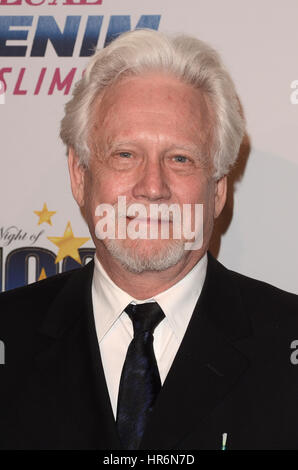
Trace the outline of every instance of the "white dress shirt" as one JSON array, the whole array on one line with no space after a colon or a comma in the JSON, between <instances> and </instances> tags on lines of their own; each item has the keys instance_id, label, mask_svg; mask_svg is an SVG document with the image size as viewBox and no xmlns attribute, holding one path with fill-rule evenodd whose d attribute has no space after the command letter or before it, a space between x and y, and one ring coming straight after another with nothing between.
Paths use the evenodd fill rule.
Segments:
<instances>
[{"instance_id":1,"label":"white dress shirt","mask_svg":"<svg viewBox=\"0 0 298 470\"><path fill-rule=\"evenodd\" d=\"M144 300L137 300L124 291L114 283L108 275L95 255L94 259L95 265L92 286L92 299L96 330L107 386L114 415L116 417L119 383L128 347L133 337L133 324L124 309L130 303L158 302L165 315L165 317L155 329L153 346L162 384L163 384L178 350L199 297L205 280L207 264L207 253L202 258L187 275L173 286L151 298Z\"/></svg>"}]
</instances>

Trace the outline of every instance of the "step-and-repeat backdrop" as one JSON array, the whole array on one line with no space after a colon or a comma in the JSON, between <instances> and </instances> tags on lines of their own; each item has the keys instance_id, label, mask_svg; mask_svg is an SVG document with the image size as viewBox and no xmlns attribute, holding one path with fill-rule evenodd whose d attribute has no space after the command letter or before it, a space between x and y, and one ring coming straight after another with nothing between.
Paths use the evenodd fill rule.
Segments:
<instances>
[{"instance_id":1,"label":"step-and-repeat backdrop","mask_svg":"<svg viewBox=\"0 0 298 470\"><path fill-rule=\"evenodd\" d=\"M298 130L298 2L294 0L223 0L0 0L0 133L1 137L0 232L0 291L14 288L86 263L95 251L87 227L71 195L65 150L58 138L64 103L69 99L74 84L81 76L94 46L101 48L115 35L131 29L147 27L167 32L185 32L207 41L220 52L236 84L247 120L247 137L242 149L239 164L231 176L228 203L217 224L210 250L228 267L253 277L259 278L290 291L298 293L298 161L297 154Z\"/></svg>"}]
</instances>

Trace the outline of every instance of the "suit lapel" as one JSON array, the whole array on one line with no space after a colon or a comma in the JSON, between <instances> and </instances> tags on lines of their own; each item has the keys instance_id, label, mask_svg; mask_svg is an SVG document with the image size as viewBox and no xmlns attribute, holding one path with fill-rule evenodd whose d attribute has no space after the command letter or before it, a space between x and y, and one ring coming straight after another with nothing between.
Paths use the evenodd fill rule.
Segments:
<instances>
[{"instance_id":1,"label":"suit lapel","mask_svg":"<svg viewBox=\"0 0 298 470\"><path fill-rule=\"evenodd\" d=\"M41 398L48 401L51 414L48 418L48 429L52 428L57 440L53 445L61 448L80 449L114 449L121 448L118 438L101 360L94 322L91 291L92 278L94 265L91 261L87 266L71 274L67 282L51 306L39 332L39 340L35 360L38 384L42 389ZM44 408L43 402L40 409Z\"/></svg>"},{"instance_id":2,"label":"suit lapel","mask_svg":"<svg viewBox=\"0 0 298 470\"><path fill-rule=\"evenodd\" d=\"M242 307L240 294L237 287L231 279L229 272L208 253L208 265L205 283L201 294L178 352L158 397L150 420L141 444L142 449L172 449L203 420L228 393L249 365L248 359L238 349L241 345L242 338L247 338L251 333L250 324Z\"/></svg>"}]
</instances>

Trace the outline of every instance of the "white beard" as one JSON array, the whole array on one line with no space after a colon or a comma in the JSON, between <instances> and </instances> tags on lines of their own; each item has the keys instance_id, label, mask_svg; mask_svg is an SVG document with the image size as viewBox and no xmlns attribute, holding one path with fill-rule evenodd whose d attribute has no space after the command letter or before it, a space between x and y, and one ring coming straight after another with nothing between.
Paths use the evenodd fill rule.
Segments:
<instances>
[{"instance_id":1,"label":"white beard","mask_svg":"<svg viewBox=\"0 0 298 470\"><path fill-rule=\"evenodd\" d=\"M185 254L184 244L184 240L174 240L166 242L164 247L160 247L153 253L149 250L145 248L143 250L139 247L137 245L133 247L125 247L122 240L112 239L106 239L105 242L106 247L112 256L120 262L124 268L133 273L141 273L145 271L163 271L177 264ZM142 239L141 243L145 243Z\"/></svg>"}]
</instances>

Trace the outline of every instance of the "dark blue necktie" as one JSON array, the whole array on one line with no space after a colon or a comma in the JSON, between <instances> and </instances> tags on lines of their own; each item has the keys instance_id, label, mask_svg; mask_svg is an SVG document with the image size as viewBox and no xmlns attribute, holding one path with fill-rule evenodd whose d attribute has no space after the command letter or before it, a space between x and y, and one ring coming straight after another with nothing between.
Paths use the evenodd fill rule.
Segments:
<instances>
[{"instance_id":1,"label":"dark blue necktie","mask_svg":"<svg viewBox=\"0 0 298 470\"><path fill-rule=\"evenodd\" d=\"M165 316L163 312L156 302L134 305L130 304L125 310L133 322L134 336L128 348L121 376L118 395L117 416L116 420L119 436L124 448L129 450L138 449L148 418L161 387L161 383L153 347L153 333L155 328Z\"/></svg>"}]
</instances>

